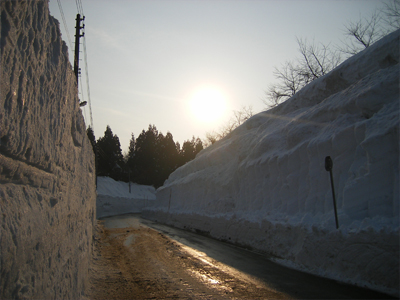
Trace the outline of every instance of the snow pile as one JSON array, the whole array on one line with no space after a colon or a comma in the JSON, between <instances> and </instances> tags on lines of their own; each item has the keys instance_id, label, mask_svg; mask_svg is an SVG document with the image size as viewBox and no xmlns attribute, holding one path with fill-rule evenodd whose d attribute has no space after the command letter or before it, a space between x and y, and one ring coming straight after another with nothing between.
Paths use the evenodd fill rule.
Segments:
<instances>
[{"instance_id":1,"label":"snow pile","mask_svg":"<svg viewBox=\"0 0 400 300\"><path fill-rule=\"evenodd\" d=\"M131 193L129 190L129 183L116 181L108 177L98 177L97 182L97 199L96 203L97 213L97 218L130 213L138 213L142 211L143 207L147 206L148 207L153 205L156 197L155 194L155 188L151 186L141 185L134 183L130 184Z\"/></svg>"},{"instance_id":2,"label":"snow pile","mask_svg":"<svg viewBox=\"0 0 400 300\"><path fill-rule=\"evenodd\" d=\"M62 41L58 21L49 15L48 1L0 1L1 20L0 143L0 299L82 299L88 284L88 270L92 252L93 228L95 221L95 173L94 154L86 133L86 128L79 104L75 77L70 64L66 44Z\"/></svg>"},{"instance_id":3,"label":"snow pile","mask_svg":"<svg viewBox=\"0 0 400 300\"><path fill-rule=\"evenodd\" d=\"M279 261L312 273L371 288L395 295L399 293L399 66L399 43L400 31L396 31L362 52L349 59L327 75L311 83L286 102L270 110L254 116L227 137L204 150L192 161L175 171L157 192L156 205L143 211L145 217L179 227L202 231L216 238L248 246L276 255ZM333 176L337 201L338 216L340 228L336 230L329 174L325 169L325 156L333 158Z\"/></svg>"}]
</instances>

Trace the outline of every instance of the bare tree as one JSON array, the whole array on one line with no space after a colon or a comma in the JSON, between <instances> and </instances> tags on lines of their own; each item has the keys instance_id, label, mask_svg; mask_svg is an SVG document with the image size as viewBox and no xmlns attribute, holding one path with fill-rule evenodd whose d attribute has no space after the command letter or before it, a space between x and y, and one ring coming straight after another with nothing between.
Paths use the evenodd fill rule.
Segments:
<instances>
[{"instance_id":1,"label":"bare tree","mask_svg":"<svg viewBox=\"0 0 400 300\"><path fill-rule=\"evenodd\" d=\"M400 28L400 0L392 0L392 1L385 3L383 8L374 12L369 18L362 18L360 17L358 21L348 23L345 27L345 33L348 38L347 40L343 42L344 46L340 48L341 51L347 54L353 55L367 48L380 39L391 32Z\"/></svg>"},{"instance_id":2,"label":"bare tree","mask_svg":"<svg viewBox=\"0 0 400 300\"><path fill-rule=\"evenodd\" d=\"M381 11L384 16L386 16L387 17L383 20L386 25L390 31L396 30L400 28L400 0L393 0L388 3L384 3L384 7Z\"/></svg>"},{"instance_id":3,"label":"bare tree","mask_svg":"<svg viewBox=\"0 0 400 300\"><path fill-rule=\"evenodd\" d=\"M298 70L299 75L302 79L303 84L305 85L318 78L323 76L329 72L337 66L341 61L341 57L339 52L328 45L321 44L316 45L314 41L312 43L308 43L306 39L297 39L297 40L302 58L300 60L300 66Z\"/></svg>"},{"instance_id":4,"label":"bare tree","mask_svg":"<svg viewBox=\"0 0 400 300\"><path fill-rule=\"evenodd\" d=\"M252 106L244 106L239 110L233 110L233 116L222 126L221 126L218 132L213 131L211 132L207 132L205 140L202 143L207 147L212 144L226 136L230 133L236 128L242 124L248 119L253 116L253 111Z\"/></svg>"},{"instance_id":5,"label":"bare tree","mask_svg":"<svg viewBox=\"0 0 400 300\"><path fill-rule=\"evenodd\" d=\"M233 111L233 115L220 129L218 133L219 140L220 139L221 139L229 134L236 128L246 121L248 119L253 116L253 113L252 106L245 107L244 105L240 110L235 110Z\"/></svg>"},{"instance_id":6,"label":"bare tree","mask_svg":"<svg viewBox=\"0 0 400 300\"><path fill-rule=\"evenodd\" d=\"M253 110L251 105L247 106L249 107L243 106L241 110L236 110L232 113L234 113L234 123L236 127L235 128L239 126L245 122L247 120L253 116Z\"/></svg>"},{"instance_id":7,"label":"bare tree","mask_svg":"<svg viewBox=\"0 0 400 300\"><path fill-rule=\"evenodd\" d=\"M205 148L215 143L215 142L219 140L219 134L214 131L211 132L208 132L207 131L205 140L203 140L203 144Z\"/></svg>"},{"instance_id":8,"label":"bare tree","mask_svg":"<svg viewBox=\"0 0 400 300\"><path fill-rule=\"evenodd\" d=\"M297 39L299 50L301 56L293 61L287 61L279 68L275 68L273 73L277 81L276 83L270 84L263 102L269 107L273 107L295 95L299 90L312 81L328 73L341 63L343 60L341 53L348 55L353 55L368 47L381 38L392 31L400 28L400 0L392 0L385 4L381 10L376 10L369 18L361 18L357 21L348 23L345 27L345 34L347 38L343 43L343 46L339 48L314 42L310 43L305 39Z\"/></svg>"},{"instance_id":9,"label":"bare tree","mask_svg":"<svg viewBox=\"0 0 400 300\"><path fill-rule=\"evenodd\" d=\"M342 60L340 52L328 46L321 43L320 44L310 43L305 39L297 39L299 50L301 56L293 62L288 61L279 68L275 68L274 75L278 82L270 85L268 91L266 91L266 98L263 102L269 107L273 107L288 99L298 92L299 90L312 81L326 74L336 67Z\"/></svg>"},{"instance_id":10,"label":"bare tree","mask_svg":"<svg viewBox=\"0 0 400 300\"><path fill-rule=\"evenodd\" d=\"M271 84L266 92L266 101L264 101L265 104L272 107L277 105L281 102L291 97L299 90L304 86L302 79L298 71L298 67L291 62L287 61L282 65L280 69L275 67L273 74L280 83Z\"/></svg>"},{"instance_id":11,"label":"bare tree","mask_svg":"<svg viewBox=\"0 0 400 300\"><path fill-rule=\"evenodd\" d=\"M343 42L344 46L339 49L343 52L347 54L352 55L356 54L366 48L367 48L385 35L382 29L381 24L382 19L379 11L375 11L369 18L361 18L357 21L353 22L352 21L345 25L345 33L348 39Z\"/></svg>"}]
</instances>

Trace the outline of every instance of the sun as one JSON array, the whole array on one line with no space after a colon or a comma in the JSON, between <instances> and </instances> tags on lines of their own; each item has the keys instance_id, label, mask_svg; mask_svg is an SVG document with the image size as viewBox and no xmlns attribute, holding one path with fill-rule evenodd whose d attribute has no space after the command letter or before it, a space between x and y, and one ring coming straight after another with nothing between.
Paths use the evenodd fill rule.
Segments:
<instances>
[{"instance_id":1,"label":"sun","mask_svg":"<svg viewBox=\"0 0 400 300\"><path fill-rule=\"evenodd\" d=\"M199 122L206 123L210 123L215 122L222 118L225 113L227 109L227 103L226 96L219 89L212 87L202 87L194 92L192 96L189 101L189 106L192 114Z\"/></svg>"}]
</instances>

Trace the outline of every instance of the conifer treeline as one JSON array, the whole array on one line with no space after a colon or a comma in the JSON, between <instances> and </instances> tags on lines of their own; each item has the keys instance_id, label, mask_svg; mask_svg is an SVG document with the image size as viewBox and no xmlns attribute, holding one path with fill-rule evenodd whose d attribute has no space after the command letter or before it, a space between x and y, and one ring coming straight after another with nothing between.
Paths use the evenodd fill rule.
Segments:
<instances>
[{"instance_id":1,"label":"conifer treeline","mask_svg":"<svg viewBox=\"0 0 400 300\"><path fill-rule=\"evenodd\" d=\"M97 161L96 174L99 176L109 176L115 180L124 181L131 181L139 184L150 185L157 187L161 186L172 172L187 162L195 158L196 154L204 148L201 139L193 137L192 140L188 140L184 142L182 148L178 142L174 142L172 134L169 131L165 136L158 131L155 125L149 125L147 131L143 130L137 138L132 134L127 155L122 154L121 148L118 136L112 132L110 126L107 126L104 136L100 138L96 141L92 128L87 128L87 134L96 154Z\"/></svg>"}]
</instances>

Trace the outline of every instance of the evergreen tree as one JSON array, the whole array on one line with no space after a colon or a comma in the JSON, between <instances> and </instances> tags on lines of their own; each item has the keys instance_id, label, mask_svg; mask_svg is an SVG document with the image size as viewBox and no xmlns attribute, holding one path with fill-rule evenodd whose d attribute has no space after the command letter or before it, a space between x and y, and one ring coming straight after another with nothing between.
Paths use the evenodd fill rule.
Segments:
<instances>
[{"instance_id":1,"label":"evergreen tree","mask_svg":"<svg viewBox=\"0 0 400 300\"><path fill-rule=\"evenodd\" d=\"M100 176L108 176L116 180L121 180L123 175L123 170L124 164L123 157L119 140L118 136L113 134L111 129L109 125L107 125L106 130L103 137L102 137L97 141L98 159L98 163L97 174Z\"/></svg>"},{"instance_id":2,"label":"evergreen tree","mask_svg":"<svg viewBox=\"0 0 400 300\"><path fill-rule=\"evenodd\" d=\"M175 171L178 167L191 160L203 149L202 141L198 138L193 137L191 141L185 141L184 146L180 150L180 144L174 142L172 134L169 131L165 136L161 133L159 133L155 125L149 125L147 131L143 130L136 139L132 133L128 152L125 158L127 170L130 170L130 180L140 184L151 185L155 187L160 187L174 170Z\"/></svg>"},{"instance_id":3,"label":"evergreen tree","mask_svg":"<svg viewBox=\"0 0 400 300\"><path fill-rule=\"evenodd\" d=\"M191 141L188 140L183 143L182 149L180 152L181 159L180 160L180 165L182 165L194 159L199 152L203 149L203 145L201 140L202 139L198 138L197 139L193 136Z\"/></svg>"},{"instance_id":4,"label":"evergreen tree","mask_svg":"<svg viewBox=\"0 0 400 300\"><path fill-rule=\"evenodd\" d=\"M95 149L96 145L96 142L94 133L93 129L89 126L87 129L87 135L92 146L94 154L95 153L96 153Z\"/></svg>"},{"instance_id":5,"label":"evergreen tree","mask_svg":"<svg viewBox=\"0 0 400 300\"><path fill-rule=\"evenodd\" d=\"M158 135L158 131L154 125L150 125L147 131L143 130L136 140L134 157L135 171L134 175L137 182L141 184L151 185L155 185L156 161L157 157L156 156L156 144Z\"/></svg>"},{"instance_id":6,"label":"evergreen tree","mask_svg":"<svg viewBox=\"0 0 400 300\"><path fill-rule=\"evenodd\" d=\"M195 143L195 156L202 150L204 149L202 141L200 138L196 138Z\"/></svg>"},{"instance_id":7,"label":"evergreen tree","mask_svg":"<svg viewBox=\"0 0 400 300\"><path fill-rule=\"evenodd\" d=\"M158 154L157 157L157 163L158 171L156 175L157 176L156 181L156 186L161 186L173 171L178 167L179 161L179 154L175 143L172 135L169 131L164 138L163 134L159 134L158 138L158 142L156 146Z\"/></svg>"},{"instance_id":8,"label":"evergreen tree","mask_svg":"<svg viewBox=\"0 0 400 300\"><path fill-rule=\"evenodd\" d=\"M127 163L128 168L132 171L133 171L134 167L135 148L136 141L133 133L131 133L131 137L129 145L128 152L127 156L125 160Z\"/></svg>"}]
</instances>

